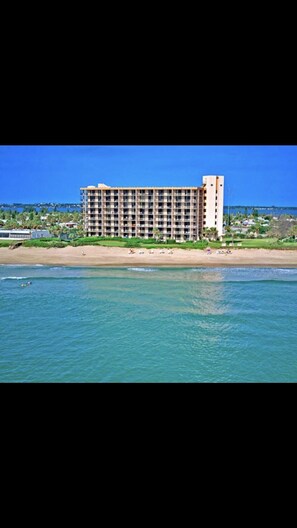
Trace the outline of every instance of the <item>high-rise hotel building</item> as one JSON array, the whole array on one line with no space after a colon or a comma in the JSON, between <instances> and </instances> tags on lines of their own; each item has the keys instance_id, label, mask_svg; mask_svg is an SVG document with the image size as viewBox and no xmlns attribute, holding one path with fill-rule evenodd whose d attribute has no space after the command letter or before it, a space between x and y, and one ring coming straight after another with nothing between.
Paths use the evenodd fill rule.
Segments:
<instances>
[{"instance_id":1,"label":"high-rise hotel building","mask_svg":"<svg viewBox=\"0 0 297 528\"><path fill-rule=\"evenodd\" d=\"M192 240L198 240L202 237L204 228L216 228L220 237L223 233L223 210L224 176L204 176L202 187L110 187L102 183L97 186L90 186L81 188L81 199L85 230L88 236L127 237L154 238L158 229L163 240L172 239L179 241Z\"/></svg>"}]
</instances>

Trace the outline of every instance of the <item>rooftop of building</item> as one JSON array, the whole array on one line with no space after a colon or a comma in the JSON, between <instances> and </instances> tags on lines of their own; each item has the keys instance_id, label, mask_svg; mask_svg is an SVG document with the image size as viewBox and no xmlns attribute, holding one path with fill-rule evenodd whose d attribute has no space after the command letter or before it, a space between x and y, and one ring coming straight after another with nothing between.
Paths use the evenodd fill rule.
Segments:
<instances>
[{"instance_id":1,"label":"rooftop of building","mask_svg":"<svg viewBox=\"0 0 297 528\"><path fill-rule=\"evenodd\" d=\"M142 186L132 187L121 187L119 186L115 187L107 186L103 184L98 184L98 186L93 186L81 187L80 190L107 190L105 191L112 190L166 190L195 190L203 188L203 184L200 186L161 186L155 187L157 186L151 187Z\"/></svg>"}]
</instances>

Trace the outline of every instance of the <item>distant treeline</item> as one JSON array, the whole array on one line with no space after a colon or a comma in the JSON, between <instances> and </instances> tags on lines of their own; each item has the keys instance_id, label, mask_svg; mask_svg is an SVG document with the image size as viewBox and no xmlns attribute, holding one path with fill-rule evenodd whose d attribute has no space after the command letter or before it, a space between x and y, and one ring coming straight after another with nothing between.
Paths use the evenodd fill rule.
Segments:
<instances>
[{"instance_id":1,"label":"distant treeline","mask_svg":"<svg viewBox=\"0 0 297 528\"><path fill-rule=\"evenodd\" d=\"M260 206L254 205L256 206L237 205L229 205L230 209L238 208L245 209L245 208L250 209L260 209L264 210L277 209L288 209L297 210L297 205L296 207L292 206ZM223 206L226 208L229 206Z\"/></svg>"},{"instance_id":2,"label":"distant treeline","mask_svg":"<svg viewBox=\"0 0 297 528\"><path fill-rule=\"evenodd\" d=\"M47 203L31 203L33 204L25 203L18 203L14 202L16 203L9 203L11 204L5 203L0 203L0 207L80 207L80 203L55 203L51 202Z\"/></svg>"},{"instance_id":3,"label":"distant treeline","mask_svg":"<svg viewBox=\"0 0 297 528\"><path fill-rule=\"evenodd\" d=\"M82 205L78 204L66 204L68 203L56 204L52 203L46 204L20 204L16 203L10 204L2 203L4 204L0 204L0 210L14 210L20 212L29 212L37 210L38 211L46 211L50 212L55 211L59 212L72 211L80 211Z\"/></svg>"},{"instance_id":4,"label":"distant treeline","mask_svg":"<svg viewBox=\"0 0 297 528\"><path fill-rule=\"evenodd\" d=\"M52 203L35 203L31 204L15 203L10 204L4 203L0 204L0 209L5 210L15 210L19 212L28 212L36 210L39 211L43 211L48 210L48 212L54 211L58 212L73 211L81 211L81 204L77 203ZM224 214L230 213L234 214L238 213L242 214L251 215L255 210L262 214L270 214L275 216L279 216L283 214L293 215L297 215L297 207L292 206L261 206L231 205L224 205Z\"/></svg>"},{"instance_id":5,"label":"distant treeline","mask_svg":"<svg viewBox=\"0 0 297 528\"><path fill-rule=\"evenodd\" d=\"M260 214L266 214L264 215L271 214L272 216L289 215L297 215L297 207L289 207L279 206L281 207L274 206L268 207L270 206L233 206L224 206L224 214L228 214L230 213L234 214L238 213L248 215L253 214L256 210Z\"/></svg>"},{"instance_id":6,"label":"distant treeline","mask_svg":"<svg viewBox=\"0 0 297 528\"><path fill-rule=\"evenodd\" d=\"M36 203L21 203L16 202L12 203L0 203L0 207L55 207L53 206L60 207L80 207L80 203L66 203L68 202L58 203L52 202L44 203L40 202ZM237 208L260 209L297 209L297 206L277 206L273 205L269 206L257 205L246 205L239 204L235 205L230 205L229 208ZM224 206L227 207L229 206Z\"/></svg>"}]
</instances>

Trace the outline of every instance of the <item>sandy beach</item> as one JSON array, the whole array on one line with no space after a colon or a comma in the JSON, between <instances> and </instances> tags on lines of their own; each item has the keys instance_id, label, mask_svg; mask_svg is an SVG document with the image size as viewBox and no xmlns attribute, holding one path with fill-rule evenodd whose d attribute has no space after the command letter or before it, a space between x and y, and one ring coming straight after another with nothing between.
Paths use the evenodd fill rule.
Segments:
<instances>
[{"instance_id":1,"label":"sandy beach","mask_svg":"<svg viewBox=\"0 0 297 528\"><path fill-rule=\"evenodd\" d=\"M136 249L132 255L128 248L94 246L74 247L68 246L64 248L28 248L22 247L12 250L8 248L0 248L0 264L23 264L32 265L37 264L63 266L100 266L104 267L147 266L159 267L164 266L169 267L174 266L185 267L189 266L208 267L278 267L297 268L297 251L289 250L245 249L233 249L231 254L219 254L213 249L210 255L201 250L194 250L174 249L172 253L167 250L160 250Z\"/></svg>"}]
</instances>

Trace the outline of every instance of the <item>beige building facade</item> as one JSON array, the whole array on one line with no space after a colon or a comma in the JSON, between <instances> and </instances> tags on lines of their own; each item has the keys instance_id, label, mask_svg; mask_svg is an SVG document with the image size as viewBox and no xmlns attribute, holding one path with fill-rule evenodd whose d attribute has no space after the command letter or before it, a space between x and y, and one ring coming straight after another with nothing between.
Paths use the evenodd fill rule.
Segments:
<instances>
[{"instance_id":1,"label":"beige building facade","mask_svg":"<svg viewBox=\"0 0 297 528\"><path fill-rule=\"evenodd\" d=\"M210 227L216 228L220 237L223 232L223 210L224 176L204 176L202 187L110 187L102 183L97 186L90 186L81 188L81 202L85 229L87 236L128 237L152 238L159 236L164 240L172 239L177 241L198 240L202 238L204 229Z\"/></svg>"}]
</instances>

